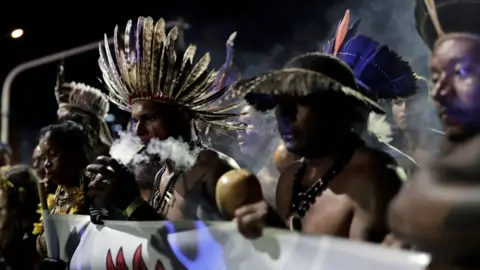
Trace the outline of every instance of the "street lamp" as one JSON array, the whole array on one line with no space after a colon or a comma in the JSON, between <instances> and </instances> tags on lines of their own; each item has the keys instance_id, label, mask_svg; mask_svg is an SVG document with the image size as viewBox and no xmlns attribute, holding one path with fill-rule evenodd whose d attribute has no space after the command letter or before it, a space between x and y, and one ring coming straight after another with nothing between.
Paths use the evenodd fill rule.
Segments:
<instances>
[{"instance_id":1,"label":"street lamp","mask_svg":"<svg viewBox=\"0 0 480 270\"><path fill-rule=\"evenodd\" d=\"M17 39L23 36L24 32L23 29L16 29L11 32L11 36L13 39Z\"/></svg>"}]
</instances>

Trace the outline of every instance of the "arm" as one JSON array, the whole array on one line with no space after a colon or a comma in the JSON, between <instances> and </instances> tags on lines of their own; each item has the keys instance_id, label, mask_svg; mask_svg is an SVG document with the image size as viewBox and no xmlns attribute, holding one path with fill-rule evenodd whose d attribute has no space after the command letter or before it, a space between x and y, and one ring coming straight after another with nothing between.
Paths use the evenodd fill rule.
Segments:
<instances>
[{"instance_id":1,"label":"arm","mask_svg":"<svg viewBox=\"0 0 480 270\"><path fill-rule=\"evenodd\" d=\"M212 150L203 150L199 155L195 170L196 170L195 175L202 176L203 181L206 183L207 190L210 197L215 203L216 186L219 179L223 174L231 170L235 169L239 169L238 164L232 159L220 153L216 152Z\"/></svg>"},{"instance_id":2,"label":"arm","mask_svg":"<svg viewBox=\"0 0 480 270\"><path fill-rule=\"evenodd\" d=\"M470 182L460 174L455 177L455 167L451 168L448 164L438 163L439 164L424 169L417 174L412 181L404 187L392 204L389 219L389 223L394 233L398 236L429 252L444 254L462 253L466 250L478 245L480 241L478 230L480 226L480 185Z\"/></svg>"},{"instance_id":3,"label":"arm","mask_svg":"<svg viewBox=\"0 0 480 270\"><path fill-rule=\"evenodd\" d=\"M365 241L377 243L382 242L389 231L387 223L387 214L389 204L400 189L402 183L396 171L397 166L394 161L389 159L386 161L375 162L363 174L364 178L363 181L357 181L360 179L353 179L357 182L354 186L357 191L353 196L354 204L354 214L350 230L350 238Z\"/></svg>"}]
</instances>

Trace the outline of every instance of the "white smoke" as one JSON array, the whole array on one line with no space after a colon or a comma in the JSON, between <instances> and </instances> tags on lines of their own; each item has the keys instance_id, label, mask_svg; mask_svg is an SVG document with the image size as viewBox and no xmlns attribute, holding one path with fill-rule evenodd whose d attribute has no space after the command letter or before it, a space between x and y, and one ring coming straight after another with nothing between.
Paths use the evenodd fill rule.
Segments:
<instances>
[{"instance_id":1,"label":"white smoke","mask_svg":"<svg viewBox=\"0 0 480 270\"><path fill-rule=\"evenodd\" d=\"M129 164L132 160L136 154L143 146L139 138L133 136L126 132L120 132L120 138L114 141L110 149L109 155L121 163L125 165Z\"/></svg>"},{"instance_id":2,"label":"white smoke","mask_svg":"<svg viewBox=\"0 0 480 270\"><path fill-rule=\"evenodd\" d=\"M172 162L175 168L180 169L187 169L193 166L195 162L199 152L199 148L190 149L189 144L171 137L167 139L162 141L157 139L152 139L147 146L146 151L142 152L142 154L135 155L133 162L135 165L143 161L150 156L156 155L160 157L162 161L168 160Z\"/></svg>"},{"instance_id":3,"label":"white smoke","mask_svg":"<svg viewBox=\"0 0 480 270\"><path fill-rule=\"evenodd\" d=\"M149 162L152 156L159 156L162 162L167 160L171 161L176 169L187 169L193 166L195 162L199 152L198 148L191 150L188 143L170 137L167 139L162 141L157 139L152 139L145 147L141 142L139 138L127 133L122 133L119 139L114 142L110 151L110 155L121 163L124 164L136 165L143 162Z\"/></svg>"}]
</instances>

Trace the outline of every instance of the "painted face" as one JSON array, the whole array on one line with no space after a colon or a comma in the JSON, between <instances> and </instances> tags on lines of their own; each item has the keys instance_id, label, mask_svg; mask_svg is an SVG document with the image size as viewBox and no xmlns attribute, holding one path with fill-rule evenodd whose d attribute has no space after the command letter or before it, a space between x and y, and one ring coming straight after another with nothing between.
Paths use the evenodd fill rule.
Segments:
<instances>
[{"instance_id":1,"label":"painted face","mask_svg":"<svg viewBox=\"0 0 480 270\"><path fill-rule=\"evenodd\" d=\"M42 179L45 177L45 172L44 167L45 159L42 155L41 150L39 146L37 146L34 151L33 154L32 158L33 162L33 167L37 173L37 174L41 180Z\"/></svg>"},{"instance_id":2,"label":"painted face","mask_svg":"<svg viewBox=\"0 0 480 270\"><path fill-rule=\"evenodd\" d=\"M433 100L445 132L448 137L453 140L461 140L477 133L480 129L480 44L477 40L466 37L453 37L439 42L434 49L431 61L431 67L432 81L434 85L431 95Z\"/></svg>"},{"instance_id":3,"label":"painted face","mask_svg":"<svg viewBox=\"0 0 480 270\"><path fill-rule=\"evenodd\" d=\"M264 127L266 121L262 121L261 117L264 117L261 115L256 115L252 108L250 106L246 106L242 111L242 115L239 117L239 121L247 125L247 129L237 131L237 140L240 147L241 152L245 155L250 156L255 156L259 154L259 152L264 150L262 146L266 145L268 138L272 134L264 129L269 129L272 127Z\"/></svg>"}]
</instances>

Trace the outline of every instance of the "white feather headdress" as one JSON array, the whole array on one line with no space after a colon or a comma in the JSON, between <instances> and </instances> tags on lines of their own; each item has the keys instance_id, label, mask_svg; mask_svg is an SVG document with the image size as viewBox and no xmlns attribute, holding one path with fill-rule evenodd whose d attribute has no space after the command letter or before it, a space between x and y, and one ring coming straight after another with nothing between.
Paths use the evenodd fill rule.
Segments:
<instances>
[{"instance_id":1,"label":"white feather headdress","mask_svg":"<svg viewBox=\"0 0 480 270\"><path fill-rule=\"evenodd\" d=\"M383 143L389 143L391 142L393 138L393 134L390 126L386 120L386 116L384 115L380 115L372 112L368 114L367 127L367 131L371 134L375 136L378 140L379 141Z\"/></svg>"},{"instance_id":2,"label":"white feather headdress","mask_svg":"<svg viewBox=\"0 0 480 270\"><path fill-rule=\"evenodd\" d=\"M61 84L63 89L68 89L68 100L65 102L60 101L59 104L60 106L64 105L76 107L80 109L84 110L99 117L100 118L104 118L107 114L109 110L109 102L105 95L98 89L92 87L83 83L71 82Z\"/></svg>"},{"instance_id":3,"label":"white feather headdress","mask_svg":"<svg viewBox=\"0 0 480 270\"><path fill-rule=\"evenodd\" d=\"M109 110L109 104L108 100L101 90L92 87L83 83L71 82L65 82L64 77L64 67L63 61L59 67L55 89L55 97L60 107L65 106L75 107L82 110L99 117L100 118L104 118Z\"/></svg>"},{"instance_id":4,"label":"white feather headdress","mask_svg":"<svg viewBox=\"0 0 480 270\"><path fill-rule=\"evenodd\" d=\"M97 117L99 119L100 129L99 134L100 140L105 144L110 146L113 141L108 126L105 122L104 119L109 110L109 102L105 94L100 90L83 83L71 82L64 82L64 69L63 64L61 64L57 78L57 83L55 89L55 96L60 108L65 107L75 108Z\"/></svg>"},{"instance_id":5,"label":"white feather headdress","mask_svg":"<svg viewBox=\"0 0 480 270\"><path fill-rule=\"evenodd\" d=\"M194 120L209 126L225 129L238 129L244 127L239 123L226 122L227 118L238 115L225 112L238 105L209 109L208 104L220 98L228 88L218 89L212 92L217 72L208 68L211 54L207 53L195 64L193 60L197 47L191 44L183 54L177 55L175 44L178 34L178 29L174 26L166 35L165 28L165 22L162 18L156 22L151 18L139 17L135 26L128 20L124 35L119 34L118 26L115 27L113 53L110 51L106 34L105 38L105 44L100 44L99 50L100 52L99 63L103 79L109 91L108 99L122 110L131 111L131 105L138 100L150 100L180 106L189 110L193 113Z\"/></svg>"}]
</instances>

